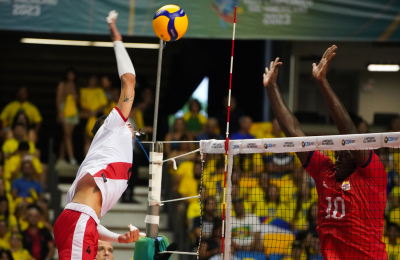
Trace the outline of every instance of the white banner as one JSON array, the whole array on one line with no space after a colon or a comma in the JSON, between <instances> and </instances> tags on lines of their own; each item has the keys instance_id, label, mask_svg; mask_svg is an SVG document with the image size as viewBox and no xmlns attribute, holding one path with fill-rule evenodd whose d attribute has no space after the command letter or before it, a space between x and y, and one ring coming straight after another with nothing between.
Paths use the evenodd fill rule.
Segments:
<instances>
[{"instance_id":1,"label":"white banner","mask_svg":"<svg viewBox=\"0 0 400 260\"><path fill-rule=\"evenodd\" d=\"M367 149L376 149L382 147L400 147L400 133L375 133L371 134L342 135L324 136L278 138L258 139L230 140L229 147L233 154L247 153L263 153L270 152L275 153L311 151L316 150L344 150ZM225 140L202 140L203 153L225 153Z\"/></svg>"}]
</instances>

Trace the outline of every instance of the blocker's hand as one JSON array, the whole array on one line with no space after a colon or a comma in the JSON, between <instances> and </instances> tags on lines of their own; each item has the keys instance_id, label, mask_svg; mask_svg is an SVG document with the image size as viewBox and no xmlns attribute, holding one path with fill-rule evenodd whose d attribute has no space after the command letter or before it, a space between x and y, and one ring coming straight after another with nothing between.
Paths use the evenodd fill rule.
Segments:
<instances>
[{"instance_id":1,"label":"blocker's hand","mask_svg":"<svg viewBox=\"0 0 400 260\"><path fill-rule=\"evenodd\" d=\"M336 45L332 45L331 47L326 50L326 51L323 55L321 60L317 66L316 63L314 63L312 64L313 68L312 71L313 77L317 80L321 80L325 78L326 78L327 69L331 61L336 54L335 52L337 48L337 46Z\"/></svg>"},{"instance_id":2,"label":"blocker's hand","mask_svg":"<svg viewBox=\"0 0 400 260\"><path fill-rule=\"evenodd\" d=\"M282 65L282 62L279 62L279 56L275 61L271 61L270 67L269 70L267 66L265 69L265 73L263 75L263 81L264 87L267 87L271 85L276 84L277 77L279 69L279 66Z\"/></svg>"}]
</instances>

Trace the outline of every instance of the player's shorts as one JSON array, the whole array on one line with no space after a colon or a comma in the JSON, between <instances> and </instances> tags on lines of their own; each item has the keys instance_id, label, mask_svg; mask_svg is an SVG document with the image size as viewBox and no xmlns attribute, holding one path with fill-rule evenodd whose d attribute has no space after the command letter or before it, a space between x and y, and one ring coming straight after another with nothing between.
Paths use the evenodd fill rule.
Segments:
<instances>
[{"instance_id":1,"label":"player's shorts","mask_svg":"<svg viewBox=\"0 0 400 260\"><path fill-rule=\"evenodd\" d=\"M54 226L54 232L55 242L58 250L59 260L92 260L96 258L98 246L98 241L99 235L97 229L97 224L99 224L99 220L93 209L85 205L77 203L69 203L65 208L58 218Z\"/></svg>"}]
</instances>

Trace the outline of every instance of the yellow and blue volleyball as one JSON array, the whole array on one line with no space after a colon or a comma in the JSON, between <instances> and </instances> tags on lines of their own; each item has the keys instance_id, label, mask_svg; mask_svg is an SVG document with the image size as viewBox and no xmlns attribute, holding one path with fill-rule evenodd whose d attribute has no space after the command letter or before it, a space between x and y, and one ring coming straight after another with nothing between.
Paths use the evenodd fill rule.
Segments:
<instances>
[{"instance_id":1,"label":"yellow and blue volleyball","mask_svg":"<svg viewBox=\"0 0 400 260\"><path fill-rule=\"evenodd\" d=\"M187 16L183 10L179 6L173 5L165 5L158 10L154 16L153 21L153 29L156 35L163 40L168 42L175 41L179 39L186 33L188 25L188 20Z\"/></svg>"}]
</instances>

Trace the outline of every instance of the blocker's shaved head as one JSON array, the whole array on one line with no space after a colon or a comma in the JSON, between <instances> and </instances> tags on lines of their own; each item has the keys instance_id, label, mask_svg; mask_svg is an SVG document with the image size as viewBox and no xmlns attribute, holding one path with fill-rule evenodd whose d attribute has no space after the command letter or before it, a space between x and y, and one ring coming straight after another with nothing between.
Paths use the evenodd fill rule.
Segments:
<instances>
[{"instance_id":1,"label":"blocker's shaved head","mask_svg":"<svg viewBox=\"0 0 400 260\"><path fill-rule=\"evenodd\" d=\"M96 257L96 260L112 260L114 259L113 252L113 246L111 242L101 241L103 240L98 240L98 249Z\"/></svg>"}]
</instances>

